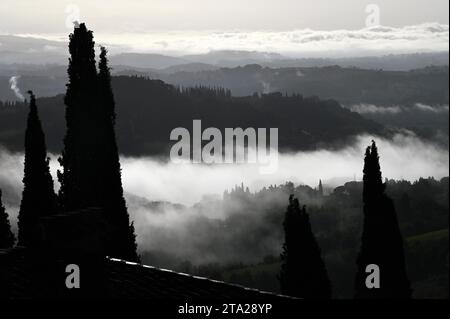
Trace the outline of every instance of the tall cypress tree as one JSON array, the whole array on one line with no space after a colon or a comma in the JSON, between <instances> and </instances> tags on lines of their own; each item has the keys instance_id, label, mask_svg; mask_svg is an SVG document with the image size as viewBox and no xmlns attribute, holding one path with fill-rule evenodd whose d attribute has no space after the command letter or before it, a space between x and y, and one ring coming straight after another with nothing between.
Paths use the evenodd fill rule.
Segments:
<instances>
[{"instance_id":1,"label":"tall cypress tree","mask_svg":"<svg viewBox=\"0 0 450 319\"><path fill-rule=\"evenodd\" d=\"M7 214L2 202L2 192L0 189L0 249L5 249L14 247L13 246L15 241L15 237L11 230L10 223L9 224L8 214Z\"/></svg>"},{"instance_id":2,"label":"tall cypress tree","mask_svg":"<svg viewBox=\"0 0 450 319\"><path fill-rule=\"evenodd\" d=\"M105 186L108 187L106 197L106 202L110 217L117 229L115 236L113 236L111 243L113 249L111 253L115 252L124 258L131 260L137 260L135 234L133 222L130 224L125 200L123 194L123 188L121 178L121 169L114 127L116 117L114 96L112 91L110 69L108 65L107 54L106 48L101 47L98 78L99 82L100 103L102 107L105 123L105 143L103 144L105 156L104 176Z\"/></svg>"},{"instance_id":3,"label":"tall cypress tree","mask_svg":"<svg viewBox=\"0 0 450 319\"><path fill-rule=\"evenodd\" d=\"M100 72L97 74L93 36L92 31L87 30L85 24L80 24L70 36L69 50L70 56L68 71L69 81L65 98L67 131L64 141L64 149L59 163L64 167L64 172L58 174L61 185L60 192L60 201L63 208L68 211L91 207L99 207L104 209L105 215L112 227L111 239L108 243L107 252L110 256L134 261L138 260L135 241L134 228L130 223L126 205L123 195L120 164L114 130L115 112L115 105L110 82L110 74L106 57L106 50L102 49L99 66Z\"/></svg>"},{"instance_id":4,"label":"tall cypress tree","mask_svg":"<svg viewBox=\"0 0 450 319\"><path fill-rule=\"evenodd\" d=\"M301 210L298 200L291 195L289 199L289 205L286 212L283 226L285 231L285 242L283 247L282 260L282 266L280 276L280 281L282 293L288 295L308 299L327 299L331 298L331 287L325 265L321 257L321 252L311 228L309 217L304 206Z\"/></svg>"},{"instance_id":5,"label":"tall cypress tree","mask_svg":"<svg viewBox=\"0 0 450 319\"><path fill-rule=\"evenodd\" d=\"M24 246L32 246L34 241L35 228L40 217L47 216L54 214L57 210L56 201L56 197L53 186L53 180L49 168L49 159L47 156L45 137L41 124L38 113L35 97L33 93L29 90L30 97L29 112L25 137L25 152L24 175L23 182L24 186L21 204L18 219L19 234L18 237L18 244Z\"/></svg>"},{"instance_id":6,"label":"tall cypress tree","mask_svg":"<svg viewBox=\"0 0 450 319\"><path fill-rule=\"evenodd\" d=\"M385 185L382 181L382 175L379 162L378 150L375 141L366 150L364 163L363 192L363 199L364 221L361 246L357 261L358 268L355 281L356 298L406 299L411 297L411 291L409 281L407 277L405 263L402 236L399 227L396 213L394 205L392 201L385 193ZM371 264L378 265L380 272L380 288L373 288L369 289L366 284L366 280L369 275L366 271L366 267Z\"/></svg>"},{"instance_id":7,"label":"tall cypress tree","mask_svg":"<svg viewBox=\"0 0 450 319\"><path fill-rule=\"evenodd\" d=\"M100 145L97 131L94 124L101 125L98 120L99 107L97 101L97 76L95 62L95 52L92 32L87 30L84 24L80 24L70 36L69 49L70 54L68 72L69 81L64 100L66 107L66 124L67 128L64 140L64 147L59 162L64 169L63 173L58 172L58 178L61 185L59 193L60 204L65 211L74 210L97 205L96 200L99 196L96 192L100 185L93 185L99 181L94 177L99 168L97 157L99 153L97 149Z\"/></svg>"}]
</instances>

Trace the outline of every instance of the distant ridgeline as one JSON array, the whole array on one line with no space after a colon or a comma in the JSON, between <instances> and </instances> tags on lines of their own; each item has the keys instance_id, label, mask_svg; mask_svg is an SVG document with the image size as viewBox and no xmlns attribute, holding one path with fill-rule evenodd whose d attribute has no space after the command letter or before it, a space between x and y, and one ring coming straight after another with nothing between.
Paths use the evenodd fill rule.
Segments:
<instances>
[{"instance_id":1,"label":"distant ridgeline","mask_svg":"<svg viewBox=\"0 0 450 319\"><path fill-rule=\"evenodd\" d=\"M281 91L290 94L301 93L307 96L316 95L324 99L333 98L344 104L353 104L366 103L378 105L405 105L419 103L435 105L448 104L448 79L449 71L448 66L436 66L402 72L382 70L374 68L370 70L348 67L331 66L302 68L290 67L273 69L254 64L241 67L198 72L181 72L165 74L152 74L152 78L160 79L170 84L186 86L203 85L219 86L229 88L234 96L247 96L255 92L268 92Z\"/></svg>"},{"instance_id":2,"label":"distant ridgeline","mask_svg":"<svg viewBox=\"0 0 450 319\"><path fill-rule=\"evenodd\" d=\"M304 97L300 95L287 96L281 93L275 93L245 97L232 97L229 91L223 89L202 87L185 89L172 86L161 81L138 77L119 76L113 78L112 83L116 102L117 118L116 129L119 149L126 155L157 155L168 156L172 143L169 139L170 133L174 127L191 127L194 119L202 120L202 127L215 127L221 130L226 128L271 127L279 127L279 150L310 150L322 147L340 147L353 136L363 133L383 135L388 134L382 125L344 109L335 100L322 100L316 97ZM63 95L39 99L40 111L49 151L59 152L62 146L61 142L64 135L64 110ZM27 105L20 103L12 105L0 105L0 139L2 144L12 150L21 150L23 146L23 134L25 126L24 115L27 111Z\"/></svg>"},{"instance_id":3,"label":"distant ridgeline","mask_svg":"<svg viewBox=\"0 0 450 319\"><path fill-rule=\"evenodd\" d=\"M129 66L125 61L119 61L112 55L112 76L145 76L155 79L159 79L169 84L186 87L203 86L211 86L229 88L233 96L248 96L256 92L286 92L290 95L296 93L311 96L315 95L325 99L332 98L344 104L372 104L381 106L408 105L419 103L430 105L447 105L449 101L449 73L447 52L447 65L443 65L440 59L434 59L425 65L434 65L421 68L422 63L411 65L407 71L391 71L387 69L381 70L378 65L367 66L371 69L360 69L356 67L340 67L329 61L327 65L317 61L319 67L312 65L295 67L288 62L284 65L267 67L257 64L226 68L220 68L210 65L185 64L159 70ZM0 64L0 101L17 100L15 93L11 88L10 80L13 75L20 75L17 86L24 91L32 87L38 96L54 96L66 91L67 74L65 65L42 66L14 65L13 71L10 66ZM130 61L134 61L140 56L129 56Z\"/></svg>"}]
</instances>

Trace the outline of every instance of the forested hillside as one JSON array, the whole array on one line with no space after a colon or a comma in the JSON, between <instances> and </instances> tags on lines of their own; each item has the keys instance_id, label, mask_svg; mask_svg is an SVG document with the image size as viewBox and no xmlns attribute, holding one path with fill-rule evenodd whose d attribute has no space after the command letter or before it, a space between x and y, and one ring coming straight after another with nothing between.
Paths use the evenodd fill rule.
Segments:
<instances>
[{"instance_id":1,"label":"forested hillside","mask_svg":"<svg viewBox=\"0 0 450 319\"><path fill-rule=\"evenodd\" d=\"M170 132L177 127L183 127L192 130L192 120L201 119L203 128L214 127L219 129L240 127L267 128L279 128L279 146L281 150L309 150L321 147L339 147L353 136L364 133L384 134L383 127L375 122L365 119L358 114L342 108L335 100L322 100L316 97L304 97L298 94L286 96L280 93L242 97L232 97L229 91L218 88L202 88L180 89L158 80L150 80L145 78L120 76L113 78L113 86L117 109L117 133L119 148L122 153L136 155L160 155L167 156L170 148ZM23 134L27 107L23 103L9 104L0 104L0 143L13 150L21 150L23 142ZM64 112L63 95L38 99L43 125L48 137L48 148L53 152L60 152L64 126Z\"/></svg>"}]
</instances>

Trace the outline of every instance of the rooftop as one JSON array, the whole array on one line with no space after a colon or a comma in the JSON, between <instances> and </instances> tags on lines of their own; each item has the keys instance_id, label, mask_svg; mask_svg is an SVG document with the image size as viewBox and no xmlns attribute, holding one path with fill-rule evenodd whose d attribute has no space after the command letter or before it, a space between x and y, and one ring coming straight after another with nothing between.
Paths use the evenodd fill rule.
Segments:
<instances>
[{"instance_id":1,"label":"rooftop","mask_svg":"<svg viewBox=\"0 0 450 319\"><path fill-rule=\"evenodd\" d=\"M37 228L33 247L17 247L6 250L0 250L0 299L60 298L65 299L79 298L86 299L94 298L172 300L269 300L274 301L287 299L287 297L237 285L130 262L105 256L105 244L110 236L110 225L105 221L104 212L94 207L76 212L67 213L41 218ZM78 266L80 288L67 288L66 281L71 274L66 267L73 264Z\"/></svg>"},{"instance_id":2,"label":"rooftop","mask_svg":"<svg viewBox=\"0 0 450 319\"><path fill-rule=\"evenodd\" d=\"M223 282L135 263L113 258L105 257L95 261L80 260L80 289L68 289L65 285L65 280L69 274L65 272L65 267L73 261L59 259L45 260L46 256L40 256L24 248L18 247L10 250L0 250L0 298L17 299L48 298L92 298L174 300L280 300L290 298L284 296Z\"/></svg>"}]
</instances>

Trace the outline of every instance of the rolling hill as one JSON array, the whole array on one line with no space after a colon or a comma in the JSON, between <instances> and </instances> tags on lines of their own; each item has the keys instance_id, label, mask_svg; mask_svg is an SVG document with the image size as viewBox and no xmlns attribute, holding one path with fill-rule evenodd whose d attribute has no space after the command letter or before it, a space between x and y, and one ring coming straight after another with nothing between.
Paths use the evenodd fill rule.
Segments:
<instances>
[{"instance_id":1,"label":"rolling hill","mask_svg":"<svg viewBox=\"0 0 450 319\"><path fill-rule=\"evenodd\" d=\"M343 108L335 100L322 100L316 97L307 98L300 95L285 96L280 93L242 97L232 97L228 91L221 89L216 90L205 88L189 89L182 92L175 87L158 80L151 80L140 77L119 76L112 79L117 108L117 133L120 150L125 154L168 156L171 143L169 139L170 133L175 127L184 127L191 131L193 119L201 119L203 128L214 127L221 129L241 127L266 128L279 127L279 146L281 150L309 150L321 147L339 147L354 136L363 133L384 134L383 126L373 121L365 119L358 114ZM38 99L41 117L47 136L47 145L52 152L59 152L62 148L62 140L65 130L63 95L52 97ZM0 144L15 150L21 150L23 145L27 106L21 103L10 106L0 105Z\"/></svg>"}]
</instances>

